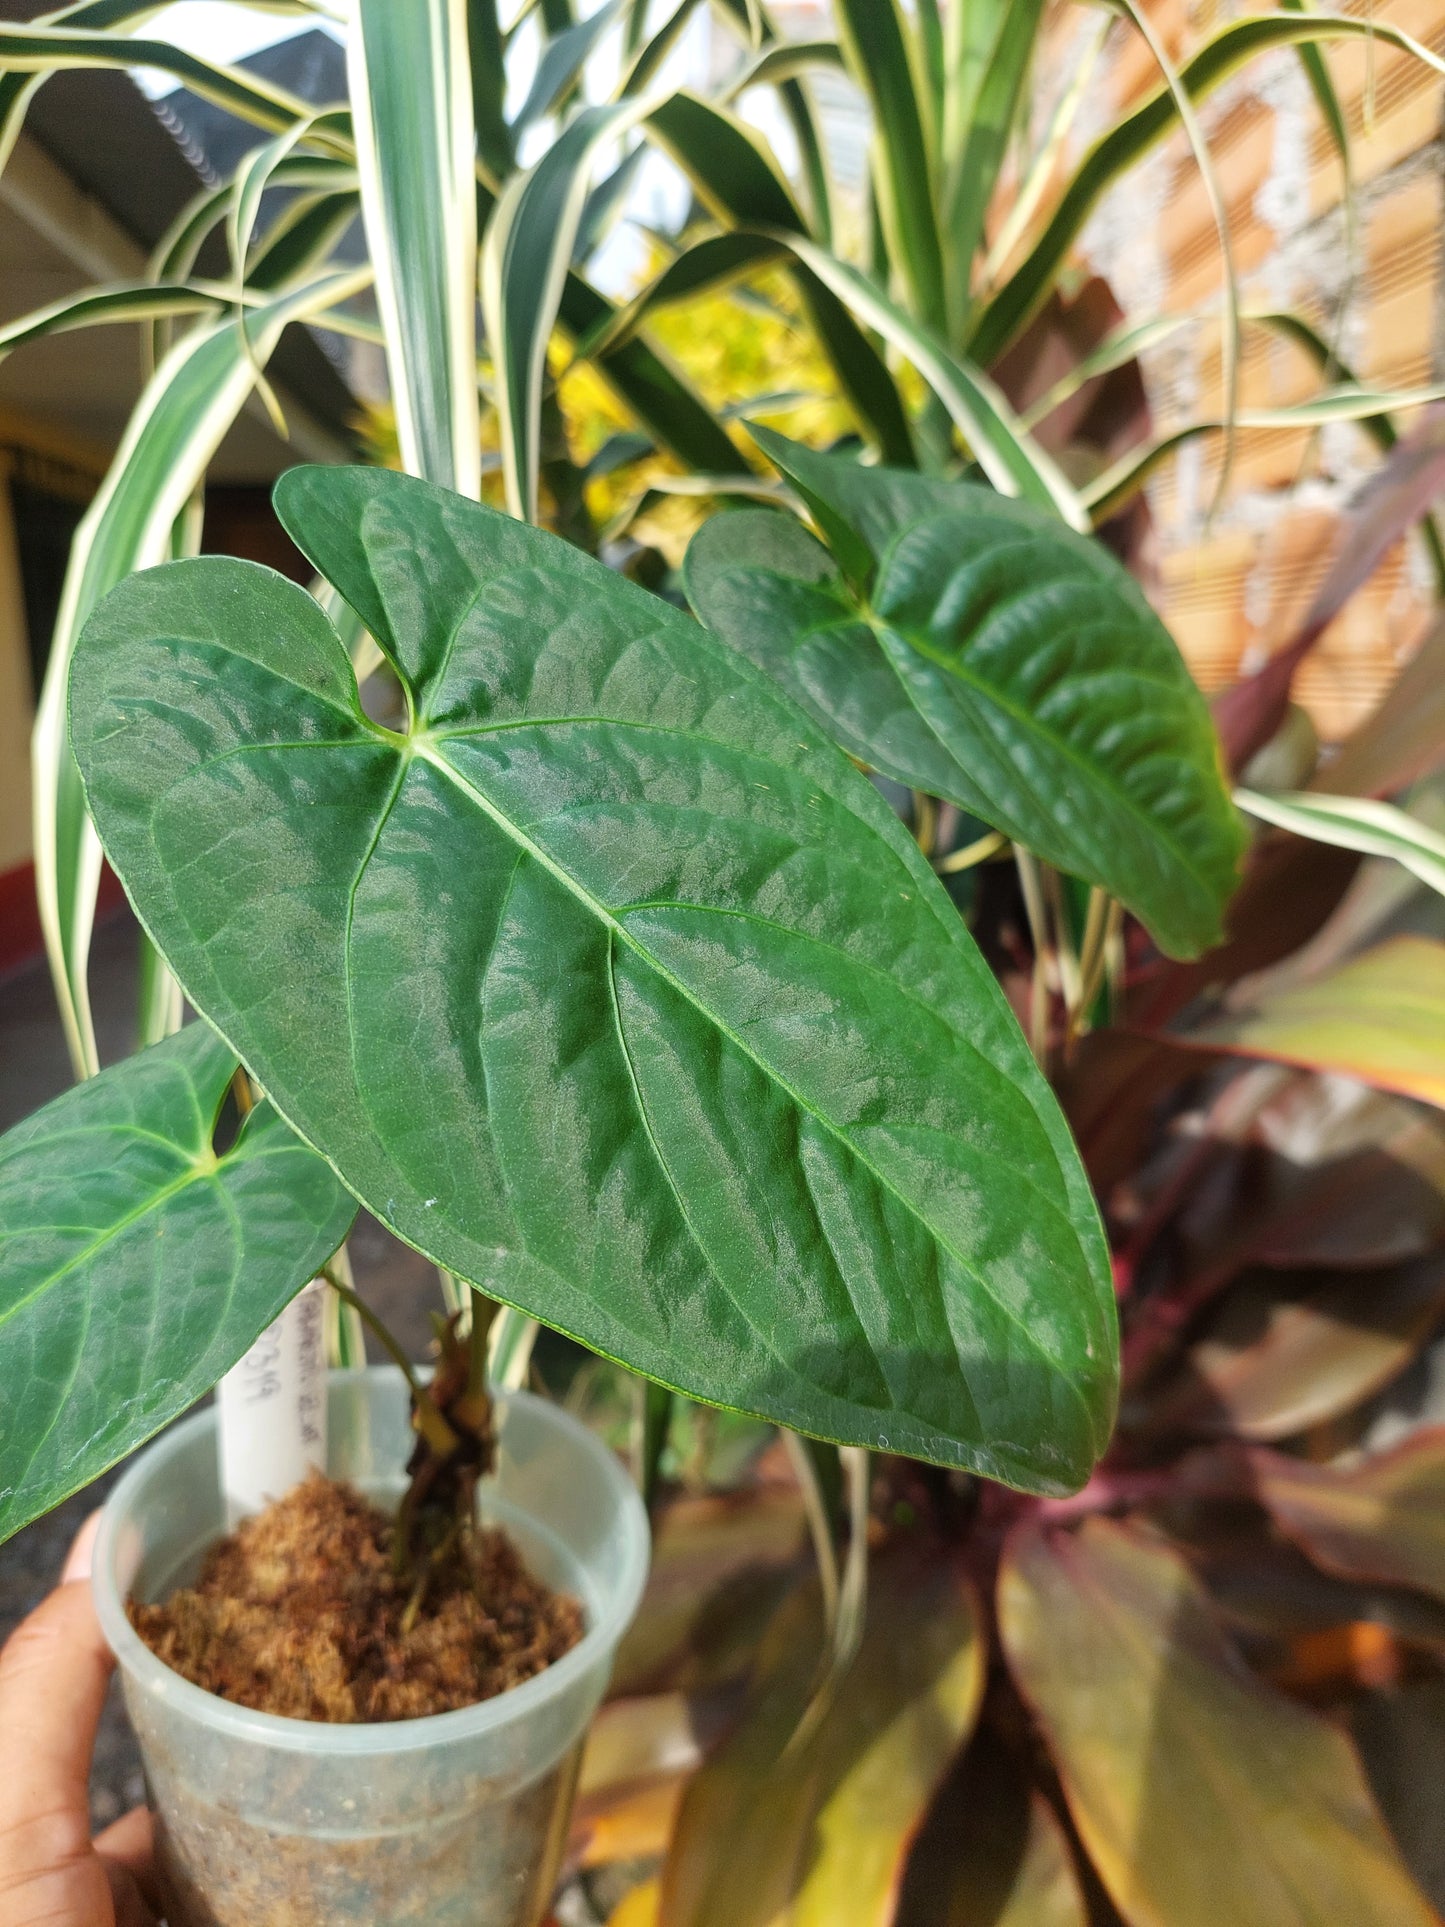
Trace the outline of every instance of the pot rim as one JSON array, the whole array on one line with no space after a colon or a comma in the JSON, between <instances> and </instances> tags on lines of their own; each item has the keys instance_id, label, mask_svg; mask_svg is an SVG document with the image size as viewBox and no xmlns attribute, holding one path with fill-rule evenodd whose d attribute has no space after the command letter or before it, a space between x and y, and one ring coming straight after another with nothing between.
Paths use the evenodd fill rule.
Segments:
<instances>
[{"instance_id":1,"label":"pot rim","mask_svg":"<svg viewBox=\"0 0 1445 1927\"><path fill-rule=\"evenodd\" d=\"M635 1486L609 1448L573 1416L549 1400L524 1391L506 1391L496 1394L501 1430L513 1405L534 1408L574 1451L592 1460L614 1493L624 1546L621 1573L579 1643L533 1678L471 1706L442 1713L395 1721L340 1724L281 1716L238 1705L196 1686L159 1659L131 1627L114 1570L124 1518L138 1489L163 1474L166 1462L218 1423L214 1406L185 1418L140 1453L113 1490L103 1509L93 1560L92 1591L103 1632L118 1662L148 1694L160 1696L202 1723L246 1742L317 1755L350 1756L411 1751L476 1738L529 1718L601 1665L610 1669L612 1656L637 1610L650 1566L650 1526ZM404 1383L394 1365L375 1365L328 1373L328 1385L359 1380Z\"/></svg>"}]
</instances>

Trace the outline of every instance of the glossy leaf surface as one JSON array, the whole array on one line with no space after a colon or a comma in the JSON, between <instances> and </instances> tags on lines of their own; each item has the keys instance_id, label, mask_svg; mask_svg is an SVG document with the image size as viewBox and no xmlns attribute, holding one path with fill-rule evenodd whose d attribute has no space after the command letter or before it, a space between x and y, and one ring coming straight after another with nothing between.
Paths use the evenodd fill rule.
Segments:
<instances>
[{"instance_id":1,"label":"glossy leaf surface","mask_svg":"<svg viewBox=\"0 0 1445 1927\"><path fill-rule=\"evenodd\" d=\"M1011 1539L999 1583L1000 1627L1011 1668L1043 1726L1081 1837L1115 1904L1133 1927L1337 1927L1428 1927L1434 1916L1408 1875L1371 1803L1356 1755L1335 1727L1251 1677L1222 1637L1190 1569L1165 1543L1135 1528L1095 1518L1073 1535L1025 1529Z\"/></svg>"},{"instance_id":2,"label":"glossy leaf surface","mask_svg":"<svg viewBox=\"0 0 1445 1927\"><path fill-rule=\"evenodd\" d=\"M975 486L868 469L758 436L804 490L857 594L820 544L795 523L762 509L715 516L694 538L685 564L688 595L702 620L803 702L849 752L893 778L954 802L1060 867L1108 889L1142 917L1172 954L1189 955L1218 938L1242 833L1223 788L1216 745L1205 707L1171 639L1125 571L1095 543L1072 535L1047 514Z\"/></svg>"},{"instance_id":3,"label":"glossy leaf surface","mask_svg":"<svg viewBox=\"0 0 1445 1927\"><path fill-rule=\"evenodd\" d=\"M983 1638L975 1599L965 1584L936 1559L880 1561L873 1572L863 1644L814 1725L793 1740L816 1685L822 1634L821 1610L811 1589L794 1596L779 1613L761 1652L756 1692L737 1727L689 1786L664 1868L659 1927L868 1927L889 1927L906 1854L943 1774L974 1724L985 1676Z\"/></svg>"},{"instance_id":4,"label":"glossy leaf surface","mask_svg":"<svg viewBox=\"0 0 1445 1927\"><path fill-rule=\"evenodd\" d=\"M216 1154L212 1127L236 1067L236 1057L208 1026L199 1023L71 1089L0 1139L0 1513L0 1539L47 1511L134 1448L211 1387L342 1242L356 1207L331 1170L264 1102L252 1111L231 1147Z\"/></svg>"},{"instance_id":5,"label":"glossy leaf surface","mask_svg":"<svg viewBox=\"0 0 1445 1927\"><path fill-rule=\"evenodd\" d=\"M132 578L88 626L72 684L72 722L89 794L114 863L193 1001L235 1046L286 1115L401 1236L465 1279L664 1383L846 1442L878 1444L1049 1490L1079 1482L1108 1435L1115 1388L1114 1307L1094 1205L1062 1119L989 972L908 836L876 793L766 678L678 613L549 535L388 471L294 470L277 490L282 520L393 660L415 717L405 736L367 720L339 637L306 593L253 566L212 557Z\"/></svg>"},{"instance_id":6,"label":"glossy leaf surface","mask_svg":"<svg viewBox=\"0 0 1445 1927\"><path fill-rule=\"evenodd\" d=\"M1259 1496L1281 1526L1324 1568L1350 1578L1366 1578L1415 1587L1445 1600L1445 1427L1419 1432L1393 1451L1376 1454L1351 1467L1321 1466L1263 1451L1252 1454L1251 1465Z\"/></svg>"},{"instance_id":7,"label":"glossy leaf surface","mask_svg":"<svg viewBox=\"0 0 1445 1927\"><path fill-rule=\"evenodd\" d=\"M1255 1009L1198 1028L1181 1041L1333 1071L1445 1107L1445 944L1423 936L1399 936L1349 961L1324 977L1282 991Z\"/></svg>"}]
</instances>

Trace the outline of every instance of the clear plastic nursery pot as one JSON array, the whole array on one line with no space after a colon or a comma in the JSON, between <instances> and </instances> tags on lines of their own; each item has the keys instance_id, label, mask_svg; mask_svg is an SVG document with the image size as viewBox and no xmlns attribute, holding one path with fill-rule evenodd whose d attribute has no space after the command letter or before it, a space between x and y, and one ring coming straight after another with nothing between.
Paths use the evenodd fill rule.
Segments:
<instances>
[{"instance_id":1,"label":"clear plastic nursery pot","mask_svg":"<svg viewBox=\"0 0 1445 1927\"><path fill-rule=\"evenodd\" d=\"M153 1602L194 1577L205 1549L224 1531L214 1412L188 1418L143 1454L118 1484L105 1508L93 1569L102 1626L116 1654L158 1821L158 1859L169 1927L331 1927L335 1924L425 1922L430 1927L535 1927L550 1896L564 1842L583 1738L607 1681L616 1648L638 1605L648 1566L648 1526L636 1493L614 1456L575 1420L544 1400L516 1392L498 1400L499 1460L480 1497L482 1517L507 1529L536 1573L581 1600L587 1629L580 1643L542 1674L484 1703L436 1716L384 1724L327 1725L262 1714L205 1693L162 1664L137 1637L125 1614L127 1597ZM411 1441L406 1383L389 1367L331 1375L328 1468L384 1504L400 1498Z\"/></svg>"}]
</instances>

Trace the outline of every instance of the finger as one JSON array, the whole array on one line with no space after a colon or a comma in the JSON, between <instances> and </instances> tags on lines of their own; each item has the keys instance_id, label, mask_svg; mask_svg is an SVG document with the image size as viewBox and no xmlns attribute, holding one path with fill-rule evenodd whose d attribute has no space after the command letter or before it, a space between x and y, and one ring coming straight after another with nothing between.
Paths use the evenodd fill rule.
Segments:
<instances>
[{"instance_id":1,"label":"finger","mask_svg":"<svg viewBox=\"0 0 1445 1927\"><path fill-rule=\"evenodd\" d=\"M143 1884L150 1879L154 1849L153 1815L144 1807L136 1807L97 1835L93 1843L96 1852L107 1862L125 1870Z\"/></svg>"},{"instance_id":2,"label":"finger","mask_svg":"<svg viewBox=\"0 0 1445 1927\"><path fill-rule=\"evenodd\" d=\"M94 1546L102 1516L101 1508L97 1508L87 1518L81 1527L69 1551L62 1571L60 1583L65 1585L91 1576Z\"/></svg>"},{"instance_id":3,"label":"finger","mask_svg":"<svg viewBox=\"0 0 1445 1927\"><path fill-rule=\"evenodd\" d=\"M113 1662L98 1625L87 1581L74 1581L58 1588L23 1622L0 1653L0 1730L5 1742L5 1771L0 1776L0 1917L7 1921L48 1917L39 1909L51 1894L68 1896L88 1862L100 1896L89 1919L103 1919L104 1871L90 1853L87 1782L93 1746ZM57 1904L54 1918L70 1917Z\"/></svg>"},{"instance_id":4,"label":"finger","mask_svg":"<svg viewBox=\"0 0 1445 1927\"><path fill-rule=\"evenodd\" d=\"M129 1875L124 1873L114 1873L111 1883L111 1902L114 1927L156 1927L156 1915Z\"/></svg>"},{"instance_id":5,"label":"finger","mask_svg":"<svg viewBox=\"0 0 1445 1927\"><path fill-rule=\"evenodd\" d=\"M24 1836L33 1832L30 1851L42 1862L47 1851L53 1860L91 1849L89 1810L92 1748L114 1662L94 1614L89 1581L73 1580L48 1596L15 1630L0 1655L0 1732L6 1736L6 1771L0 1777L0 1866L12 1861Z\"/></svg>"},{"instance_id":6,"label":"finger","mask_svg":"<svg viewBox=\"0 0 1445 1927\"><path fill-rule=\"evenodd\" d=\"M131 1927L131 1922L151 1923L160 1904L154 1886L154 1818L144 1807L137 1807L104 1830L92 1844L110 1879L118 1927Z\"/></svg>"}]
</instances>

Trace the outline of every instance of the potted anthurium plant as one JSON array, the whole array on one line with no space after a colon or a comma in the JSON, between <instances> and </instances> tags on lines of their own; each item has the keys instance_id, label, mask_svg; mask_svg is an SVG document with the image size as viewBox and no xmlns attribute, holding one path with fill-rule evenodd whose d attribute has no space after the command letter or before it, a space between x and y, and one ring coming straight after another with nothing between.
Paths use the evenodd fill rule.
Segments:
<instances>
[{"instance_id":1,"label":"potted anthurium plant","mask_svg":"<svg viewBox=\"0 0 1445 1927\"><path fill-rule=\"evenodd\" d=\"M1175 955L1213 938L1241 845L1207 714L1168 635L1120 565L1049 515L974 485L864 467L759 435L814 525L773 509L718 514L688 557L696 620L547 533L430 484L378 469L297 468L275 499L285 527L379 646L401 696L389 722L364 711L346 646L315 598L260 566L214 556L176 561L123 580L87 622L71 668L70 737L104 848L200 1020L53 1103L4 1141L0 1201L8 1232L3 1520L12 1529L115 1457L211 1383L342 1242L356 1199L479 1295L529 1313L662 1384L838 1443L900 1452L1050 1495L1077 1488L1109 1438L1118 1387L1114 1296L1095 1204L1068 1129L1011 1008L912 835L847 753L942 796L1131 906ZM565 1423L523 1395L505 1403L491 1514L581 1607L583 1640L514 1692L463 1712L329 1727L237 1710L169 1673L127 1625L221 1529L210 1432L180 1428L129 1473L100 1554L101 1587L158 1798L174 1921L355 1918L534 1921L546 1900L576 1747L640 1583L645 1530ZM395 1501L408 1454L470 1494L494 1461L492 1403L452 1336L431 1390L340 1390L331 1467ZM236 1130L225 1103L241 1069L257 1101Z\"/></svg>"},{"instance_id":2,"label":"potted anthurium plant","mask_svg":"<svg viewBox=\"0 0 1445 1927\"><path fill-rule=\"evenodd\" d=\"M252 146L160 239L144 281L88 290L0 330L0 349L102 321L146 324L155 370L73 552L36 729L37 877L78 1087L0 1142L0 1535L16 1530L166 1426L239 1362L265 1378L312 1279L352 1302L343 1244L359 1199L457 1286L434 1371L340 1372L331 1380L326 1533L312 1485L281 1501L292 1554L339 1546L445 1691L422 1709L392 1648L355 1640L347 1585L223 1590L266 1518L229 1539L213 1415L189 1417L136 1460L108 1507L96 1584L148 1762L170 1923L533 1922L547 1906L583 1734L644 1575L647 1523L610 1453L496 1363L536 1318L640 1374L644 1469L675 1390L788 1427L818 1549L818 1592L793 1598L676 1823L659 1903L666 1924L891 1920L904 1848L986 1695L982 1597L1038 1722L995 1670L985 1731L963 1766L971 1839L951 1860L962 1883L1028 1838L990 1919L1052 1867L1077 1920L1057 1789L1117 1911L1135 1921L1216 1919L1226 1842L1234 1917L1423 1919L1338 1735L1244 1679L1178 1549L1134 1515L1203 1491L1239 1511L1239 1461L1161 1465L1157 1435L1208 1423L1250 1395L1229 1332L1187 1330L1243 1263L1279 1257L1271 1213L1215 1203L1217 1252L1192 1220L1198 1171L1266 1168L1295 1212L1338 1183L1325 1163L1303 1205L1223 1085L1197 1138L1197 1067L1230 1049L1349 1070L1357 1059L1299 1040L1311 1011L1215 1009L1209 992L1285 960L1340 900L1356 851L1398 847L1401 824L1254 793L1251 805L1346 850L1259 838L1247 859L1210 719L1164 627L1089 528L1115 512L1178 437L1137 446L1133 330L1078 342L1060 279L1098 198L1256 52L1297 46L1344 160L1346 124L1317 43L1366 39L1441 65L1390 23L1281 9L1228 22L1066 166L1090 54L1039 144L1023 137L1042 8L838 3L838 41L782 42L761 5L713 0L743 63L712 99L662 84L690 8L523 6L505 29L493 0L358 0L348 11L347 106L317 113L270 82L131 32L147 9L104 1L0 32L0 163L52 70L137 65L167 71L251 128ZM385 471L294 469L276 508L318 575L312 595L248 563L198 558L194 503L221 437L297 321L382 345L390 382ZM770 402L747 378L711 403L647 332L674 304L763 271L782 287L825 454L737 424ZM84 981L102 842L147 932L140 1054L100 1072ZM700 209L650 288L616 308L589 267L648 147L683 168ZM287 1603L367 1664L279 1707L193 1660L202 1634L252 1666ZM850 73L873 114L870 234L847 234L804 77L816 65ZM691 615L584 553L664 577L641 511L669 488L732 504L702 524L681 573ZM1236 774L1284 718L1287 677L1366 566L1221 713ZM458 1682L443 1625L475 1627L482 1560L511 1571L510 1676ZM902 1514L943 1521L918 1599L885 1540L863 1614L872 1449ZM1375 798L1434 766L1426 657L1404 694L1409 756L1354 750L1353 786ZM1298 316L1263 315L1335 381L1297 416L1396 427ZM796 138L796 179L727 105L744 88L771 89ZM571 415L577 373L607 389L617 434L591 454ZM1323 1480L1274 1455L1249 1460L1299 1517ZM1350 1280L1329 1280L1319 1310L1267 1300L1308 1351ZM1246 1437L1273 1439L1340 1406L1314 1386ZM1206 1382L1143 1395L1184 1337ZM1390 1315L1412 1335L1437 1300L1409 1277ZM1124 1418L1101 1470L1120 1379L1115 1301L1126 1317ZM480 507L485 440L511 515ZM1381 951L1393 987L1436 945ZM1164 1733L1169 1799L1140 1823ZM1418 445L1392 535L1420 511ZM1276 1827L1282 1759L1302 1823ZM1237 1593L1259 1592L1256 1520Z\"/></svg>"}]
</instances>

